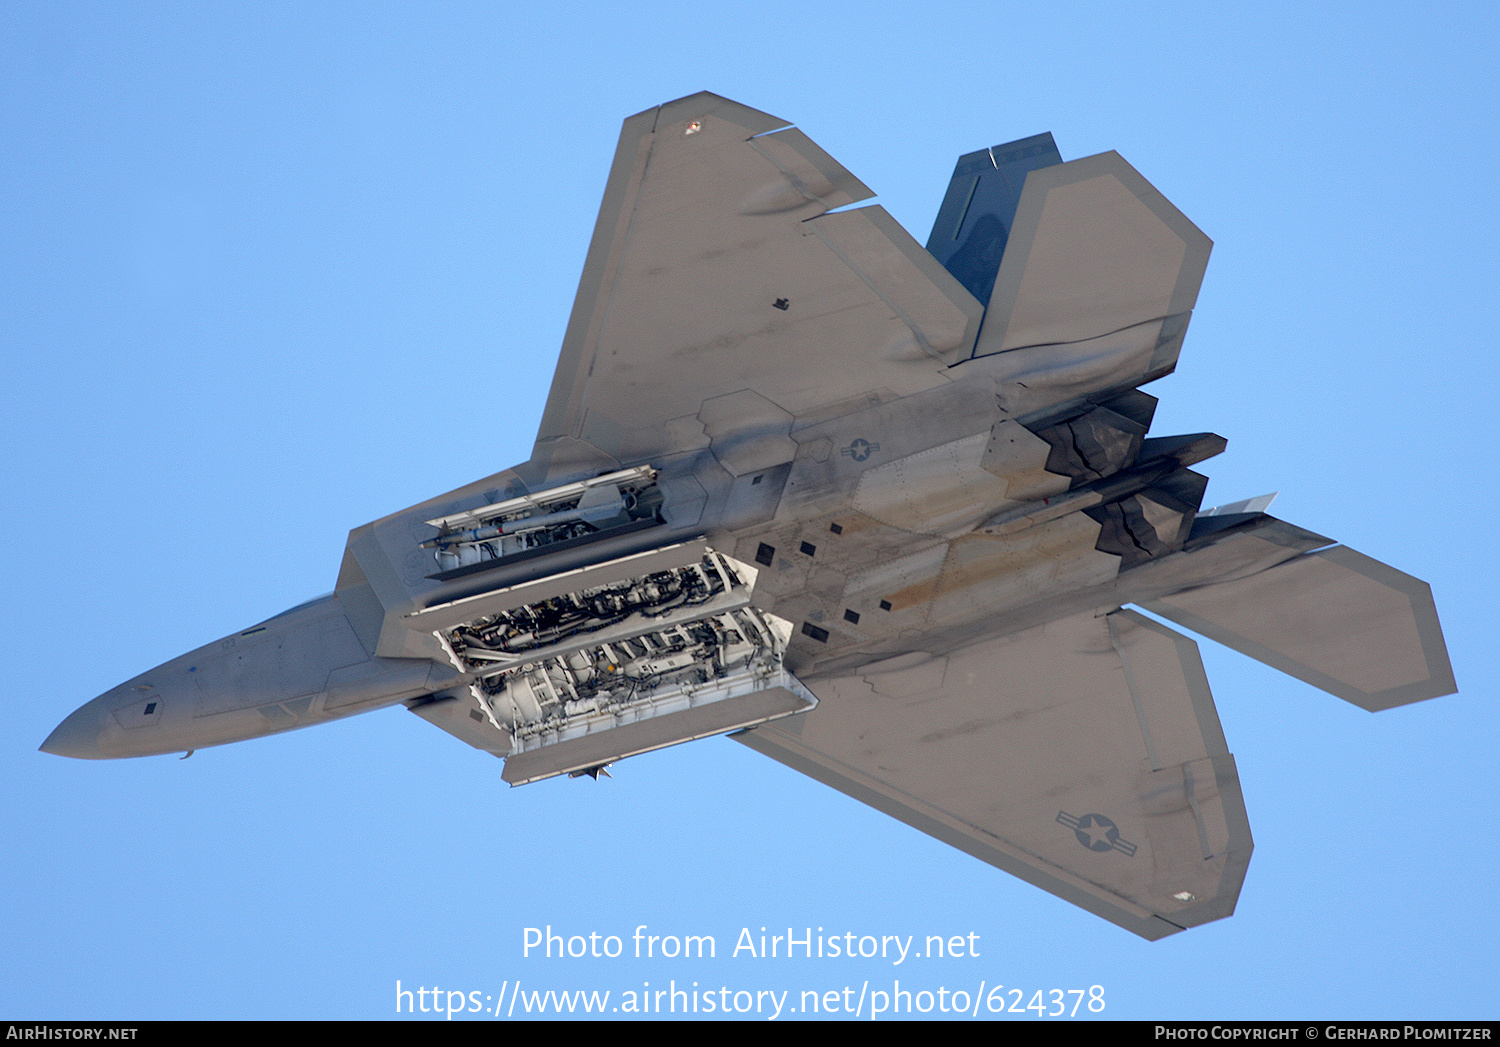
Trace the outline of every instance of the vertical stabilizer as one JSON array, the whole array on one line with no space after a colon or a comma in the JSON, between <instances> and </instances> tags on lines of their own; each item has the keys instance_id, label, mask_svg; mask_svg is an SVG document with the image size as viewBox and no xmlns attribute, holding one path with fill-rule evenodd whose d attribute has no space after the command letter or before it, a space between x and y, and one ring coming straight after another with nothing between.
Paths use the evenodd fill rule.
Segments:
<instances>
[{"instance_id":1,"label":"vertical stabilizer","mask_svg":"<svg viewBox=\"0 0 1500 1047\"><path fill-rule=\"evenodd\" d=\"M1049 132L960 156L926 247L983 305L988 303L1028 172L1063 162Z\"/></svg>"}]
</instances>

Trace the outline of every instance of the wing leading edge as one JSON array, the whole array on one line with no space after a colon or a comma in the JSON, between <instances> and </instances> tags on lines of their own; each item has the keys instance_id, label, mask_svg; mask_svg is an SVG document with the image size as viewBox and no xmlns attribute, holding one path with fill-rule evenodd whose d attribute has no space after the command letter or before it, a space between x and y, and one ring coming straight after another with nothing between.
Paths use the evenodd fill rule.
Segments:
<instances>
[{"instance_id":1,"label":"wing leading edge","mask_svg":"<svg viewBox=\"0 0 1500 1047\"><path fill-rule=\"evenodd\" d=\"M914 654L869 666L858 675L812 680L821 705L808 715L734 735L737 740L927 833L1150 940L1232 914L1253 846L1237 776L1194 642L1131 610L1069 617L935 658Z\"/></svg>"}]
</instances>

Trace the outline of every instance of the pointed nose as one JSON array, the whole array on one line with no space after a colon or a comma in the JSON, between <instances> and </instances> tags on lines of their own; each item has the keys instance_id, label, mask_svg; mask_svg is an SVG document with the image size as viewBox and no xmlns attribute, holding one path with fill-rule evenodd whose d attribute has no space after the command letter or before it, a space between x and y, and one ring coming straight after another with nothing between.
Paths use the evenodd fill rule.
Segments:
<instances>
[{"instance_id":1,"label":"pointed nose","mask_svg":"<svg viewBox=\"0 0 1500 1047\"><path fill-rule=\"evenodd\" d=\"M104 720L105 714L97 699L84 705L64 719L40 746L40 751L62 756L84 759L107 759L100 746L101 737L106 726Z\"/></svg>"}]
</instances>

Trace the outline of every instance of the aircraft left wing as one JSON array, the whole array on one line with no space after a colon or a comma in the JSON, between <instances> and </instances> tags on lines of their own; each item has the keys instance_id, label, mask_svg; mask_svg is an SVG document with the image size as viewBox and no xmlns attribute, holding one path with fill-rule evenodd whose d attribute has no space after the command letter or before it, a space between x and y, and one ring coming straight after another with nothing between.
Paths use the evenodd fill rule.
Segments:
<instances>
[{"instance_id":1,"label":"aircraft left wing","mask_svg":"<svg viewBox=\"0 0 1500 1047\"><path fill-rule=\"evenodd\" d=\"M704 92L637 115L625 123L538 437L537 461L566 459L579 440L617 459L707 446L736 475L789 460L795 447L787 435L794 415L884 389L901 396L945 382L944 368L967 356L977 333L983 306L879 206L824 213L872 195L866 187L802 133L784 121ZM719 446L721 434L736 446Z\"/></svg>"},{"instance_id":2,"label":"aircraft left wing","mask_svg":"<svg viewBox=\"0 0 1500 1047\"><path fill-rule=\"evenodd\" d=\"M1194 641L1129 610L1074 616L936 657L909 655L865 667L859 675L806 681L821 700L816 711L734 735L737 740L958 848L1151 940L1232 914L1253 847L1235 766L1228 750Z\"/></svg>"}]
</instances>

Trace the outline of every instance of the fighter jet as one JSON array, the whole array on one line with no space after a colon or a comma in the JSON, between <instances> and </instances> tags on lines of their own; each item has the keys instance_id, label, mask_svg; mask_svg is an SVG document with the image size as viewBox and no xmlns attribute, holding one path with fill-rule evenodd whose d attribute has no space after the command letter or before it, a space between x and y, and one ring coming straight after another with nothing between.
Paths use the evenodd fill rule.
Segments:
<instances>
[{"instance_id":1,"label":"fighter jet","mask_svg":"<svg viewBox=\"0 0 1500 1047\"><path fill-rule=\"evenodd\" d=\"M961 156L925 249L901 228L852 174L786 121L703 92L626 119L531 460L352 531L333 591L128 680L70 714L41 747L49 753L95 759L194 751L402 703L420 718L501 759L509 784L590 775L627 756L721 733L1148 939L1231 914L1253 849L1241 790L1195 643L1157 618L1211 638L1373 712L1455 691L1432 594L1424 582L1266 512L1267 498L1199 511L1207 479L1191 467L1226 448L1217 434L1148 436L1156 399L1138 388L1174 370L1212 245L1202 233L1115 152L1064 162L1048 133ZM480 434L495 417L466 420Z\"/></svg>"}]
</instances>

